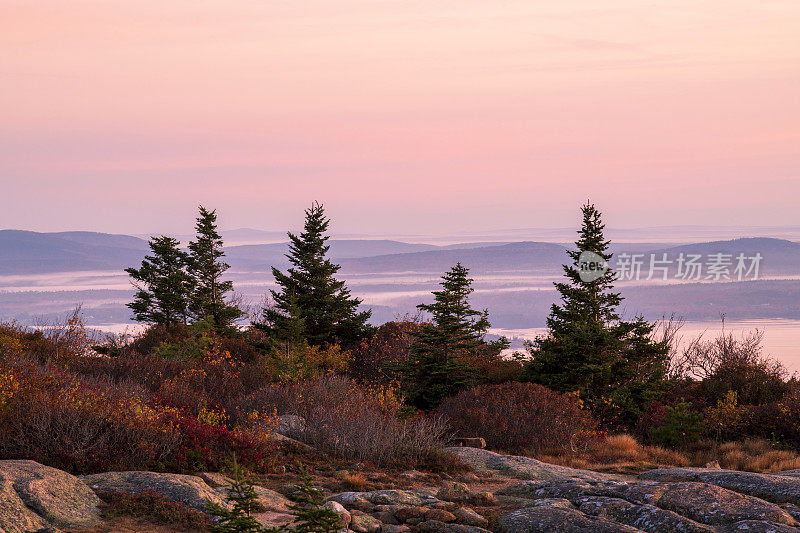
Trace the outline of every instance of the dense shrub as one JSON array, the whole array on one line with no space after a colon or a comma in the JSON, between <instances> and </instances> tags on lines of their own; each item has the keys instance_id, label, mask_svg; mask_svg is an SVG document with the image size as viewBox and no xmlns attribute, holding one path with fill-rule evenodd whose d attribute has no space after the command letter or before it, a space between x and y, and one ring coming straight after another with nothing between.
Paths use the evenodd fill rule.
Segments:
<instances>
[{"instance_id":1,"label":"dense shrub","mask_svg":"<svg viewBox=\"0 0 800 533\"><path fill-rule=\"evenodd\" d=\"M407 361L410 356L410 349L422 327L422 322L418 319L406 317L404 319L386 323L380 326L372 336L363 340L352 349L352 361L350 367L350 373L359 380L391 382L399 378L398 374L389 370L387 364Z\"/></svg>"},{"instance_id":2,"label":"dense shrub","mask_svg":"<svg viewBox=\"0 0 800 533\"><path fill-rule=\"evenodd\" d=\"M177 377L189 367L189 363L165 359L160 357L151 355L145 356L126 354L116 357L84 357L75 359L69 366L70 370L82 376L95 378L113 383L134 382L152 391L157 391L165 381Z\"/></svg>"},{"instance_id":3,"label":"dense shrub","mask_svg":"<svg viewBox=\"0 0 800 533\"><path fill-rule=\"evenodd\" d=\"M87 329L82 322L81 311L79 306L75 311L62 321L49 324L43 324L41 329L32 330L13 322L0 322L0 359L15 358L23 358L39 364L51 362L65 363L91 352L90 348L97 340L97 333Z\"/></svg>"},{"instance_id":4,"label":"dense shrub","mask_svg":"<svg viewBox=\"0 0 800 533\"><path fill-rule=\"evenodd\" d=\"M784 380L787 374L786 370L780 362L763 354L762 344L763 332L756 330L738 337L731 333L723 333L712 339L706 340L702 335L690 341L672 361L672 373L679 378L689 378L696 381L697 394L703 397L708 404L713 405L731 391L735 392L740 403L744 405L759 405L778 401L787 390L787 385Z\"/></svg>"},{"instance_id":5,"label":"dense shrub","mask_svg":"<svg viewBox=\"0 0 800 533\"><path fill-rule=\"evenodd\" d=\"M514 452L526 451L539 452L559 446L586 442L595 432L596 424L589 412L583 408L579 399L573 395L557 393L537 384L510 382L505 384L477 386L464 391L444 401L437 412L445 416L458 435L464 437L483 437L489 447Z\"/></svg>"},{"instance_id":6,"label":"dense shrub","mask_svg":"<svg viewBox=\"0 0 800 533\"><path fill-rule=\"evenodd\" d=\"M80 380L75 375L50 367L6 367L0 373L5 392L0 394L4 399L0 408L0 455L4 458L24 458L76 472L139 468L145 465L154 467L162 463L180 447L180 433L173 423L174 413L153 403L144 390L129 384L111 386L106 383Z\"/></svg>"},{"instance_id":7,"label":"dense shrub","mask_svg":"<svg viewBox=\"0 0 800 533\"><path fill-rule=\"evenodd\" d=\"M162 345L171 344L177 344L183 342L193 336L187 325L179 324L156 324L148 327L131 342L129 346L131 352L141 355L150 355L155 353Z\"/></svg>"},{"instance_id":8,"label":"dense shrub","mask_svg":"<svg viewBox=\"0 0 800 533\"><path fill-rule=\"evenodd\" d=\"M742 418L741 430L748 435L775 440L796 448L800 446L800 401L800 389L793 385L780 401L760 406L749 406L747 415Z\"/></svg>"},{"instance_id":9,"label":"dense shrub","mask_svg":"<svg viewBox=\"0 0 800 533\"><path fill-rule=\"evenodd\" d=\"M299 343L285 350L276 349L266 361L272 375L275 380L283 382L295 382L301 380L312 379L327 374L347 372L351 357L350 352L342 350L339 345L311 346L306 343Z\"/></svg>"},{"instance_id":10,"label":"dense shrub","mask_svg":"<svg viewBox=\"0 0 800 533\"><path fill-rule=\"evenodd\" d=\"M692 410L692 405L687 402L680 402L674 407L666 407L665 412L660 425L652 429L651 436L662 445L672 447L683 446L700 439L705 429L702 413Z\"/></svg>"},{"instance_id":11,"label":"dense shrub","mask_svg":"<svg viewBox=\"0 0 800 533\"><path fill-rule=\"evenodd\" d=\"M202 404L184 408L176 401L167 406L145 388L126 380L113 383L51 366L38 366L7 359L0 363L0 459L25 458L74 472L93 472L114 469L145 469L185 471L220 470L235 452L251 470L263 470L273 465L274 455L269 437L276 424L271 412L245 411L241 426L233 423L222 409ZM179 396L180 388L171 391Z\"/></svg>"},{"instance_id":12,"label":"dense shrub","mask_svg":"<svg viewBox=\"0 0 800 533\"><path fill-rule=\"evenodd\" d=\"M209 405L229 411L237 401L242 392L241 370L245 367L243 363L233 358L229 352L221 349L219 344L214 342L206 349L198 360L184 368L179 375L163 381L156 395L162 402L192 411L196 415L201 406Z\"/></svg>"},{"instance_id":13,"label":"dense shrub","mask_svg":"<svg viewBox=\"0 0 800 533\"><path fill-rule=\"evenodd\" d=\"M262 472L275 466L275 443L250 432L238 429L231 430L221 424L213 424L183 416L175 421L181 436L180 446L169 458L169 468L181 472L220 471L229 467L234 456L238 457L243 465L250 470Z\"/></svg>"},{"instance_id":14,"label":"dense shrub","mask_svg":"<svg viewBox=\"0 0 800 533\"><path fill-rule=\"evenodd\" d=\"M719 399L716 406L707 408L704 412L704 416L705 424L710 435L718 441L724 438L730 438L741 437L743 430L747 427L750 410L747 406L739 405L737 391L729 390L724 396Z\"/></svg>"},{"instance_id":15,"label":"dense shrub","mask_svg":"<svg viewBox=\"0 0 800 533\"><path fill-rule=\"evenodd\" d=\"M262 336L257 330L242 332L232 330L223 335L219 334L209 321L201 321L191 325L175 324L160 324L150 326L138 335L121 353L131 353L141 356L157 355L164 358L188 361L196 360L202 357L213 344L221 350L229 352L236 361L251 362L258 358L259 352L257 346L263 341Z\"/></svg>"},{"instance_id":16,"label":"dense shrub","mask_svg":"<svg viewBox=\"0 0 800 533\"><path fill-rule=\"evenodd\" d=\"M291 384L273 384L265 387L246 398L241 408L247 411L275 408L279 414L298 414L306 419L306 430L301 434L295 436L334 456L368 461L381 465L400 463L411 465L427 461L442 445L446 435L445 424L437 417L400 418L401 403L392 390L383 386L368 387L343 377L330 376Z\"/></svg>"}]
</instances>

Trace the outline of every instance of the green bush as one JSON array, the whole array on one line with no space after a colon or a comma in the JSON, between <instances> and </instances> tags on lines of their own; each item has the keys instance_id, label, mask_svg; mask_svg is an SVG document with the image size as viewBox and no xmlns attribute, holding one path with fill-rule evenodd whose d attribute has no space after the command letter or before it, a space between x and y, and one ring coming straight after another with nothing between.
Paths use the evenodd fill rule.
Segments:
<instances>
[{"instance_id":1,"label":"green bush","mask_svg":"<svg viewBox=\"0 0 800 533\"><path fill-rule=\"evenodd\" d=\"M662 445L669 447L684 446L695 441L699 440L705 429L702 415L692 409L692 405L687 402L681 402L673 407L666 407L666 413L660 426L655 428L651 432L651 436Z\"/></svg>"}]
</instances>

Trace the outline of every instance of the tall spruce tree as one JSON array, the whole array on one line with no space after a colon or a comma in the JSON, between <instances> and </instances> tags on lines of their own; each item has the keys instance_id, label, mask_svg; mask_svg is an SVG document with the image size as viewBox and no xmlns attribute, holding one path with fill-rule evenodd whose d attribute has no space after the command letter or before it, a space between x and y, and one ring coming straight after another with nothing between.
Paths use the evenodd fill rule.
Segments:
<instances>
[{"instance_id":1,"label":"tall spruce tree","mask_svg":"<svg viewBox=\"0 0 800 533\"><path fill-rule=\"evenodd\" d=\"M189 302L194 286L193 278L187 271L188 255L179 248L179 242L175 239L165 236L149 239L150 254L145 257L139 269L129 268L125 270L130 276L136 291L133 302L126 304L134 313L135 321L156 324L185 324L189 316Z\"/></svg>"},{"instance_id":2,"label":"tall spruce tree","mask_svg":"<svg viewBox=\"0 0 800 533\"><path fill-rule=\"evenodd\" d=\"M223 275L229 267L222 259L225 254L223 250L223 241L217 229L217 216L215 210L210 211L199 205L199 214L196 224L196 238L189 243L189 271L194 279L195 285L190 304L190 310L198 320L211 318L217 327L227 327L244 314L239 308L228 303L227 296L233 289L232 281L223 280Z\"/></svg>"},{"instance_id":3,"label":"tall spruce tree","mask_svg":"<svg viewBox=\"0 0 800 533\"><path fill-rule=\"evenodd\" d=\"M302 312L299 306L297 297L292 293L287 296L287 310L278 316L273 316L273 321L269 329L270 333L269 339L273 352L277 351L280 354L288 355L294 347L298 347L307 346L306 331L305 321L302 316Z\"/></svg>"},{"instance_id":4,"label":"tall spruce tree","mask_svg":"<svg viewBox=\"0 0 800 533\"><path fill-rule=\"evenodd\" d=\"M292 265L285 274L273 266L272 272L280 291L270 291L276 307L264 311L264 318L269 331L287 331L286 321L302 319L305 337L310 345L337 344L350 344L371 333L372 329L367 323L372 311L357 311L362 300L352 297L344 281L337 280L334 276L341 268L326 257L330 247L326 243L329 237L326 233L330 220L325 217L323 206L315 201L305 212L306 218L303 231L299 236L289 232L289 252L286 256Z\"/></svg>"},{"instance_id":5,"label":"tall spruce tree","mask_svg":"<svg viewBox=\"0 0 800 533\"><path fill-rule=\"evenodd\" d=\"M434 302L430 304L419 304L417 308L431 314L431 322L424 325L416 336L416 340L411 349L411 359L397 364L389 364L390 369L397 371L402 375L406 398L409 404L421 409L435 408L447 397L474 383L479 378L469 364L471 359L493 347L496 354L505 344L501 342L495 346L488 346L483 337L490 326L487 310L479 311L472 308L469 302L469 296L473 291L467 268L458 263L442 277L442 290L433 292Z\"/></svg>"},{"instance_id":6,"label":"tall spruce tree","mask_svg":"<svg viewBox=\"0 0 800 533\"><path fill-rule=\"evenodd\" d=\"M622 300L621 295L612 289L617 275L609 268L594 280L589 276L581 277L579 261L582 252L594 252L609 264L612 255L608 250L610 241L605 240L600 212L592 205L588 203L582 207L583 220L575 250L566 251L572 262L563 266L566 282L554 283L562 302L553 304L547 322L549 335L538 338L529 345L531 359L524 371L524 378L555 390L572 392L579 391L584 399L597 409L611 401L619 414L628 419L632 418L657 391L663 379L668 350L666 343L652 341L651 334L655 326L638 316L631 321L622 321L616 311Z\"/></svg>"}]
</instances>

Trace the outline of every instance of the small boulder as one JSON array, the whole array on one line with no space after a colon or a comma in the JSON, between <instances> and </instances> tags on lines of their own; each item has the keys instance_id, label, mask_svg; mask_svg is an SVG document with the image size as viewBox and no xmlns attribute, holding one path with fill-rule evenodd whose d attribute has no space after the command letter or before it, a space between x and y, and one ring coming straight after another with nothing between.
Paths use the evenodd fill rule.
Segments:
<instances>
[{"instance_id":1,"label":"small boulder","mask_svg":"<svg viewBox=\"0 0 800 533\"><path fill-rule=\"evenodd\" d=\"M398 525L402 523L395 515L392 511L384 510L382 511L377 511L373 512L372 516L384 524Z\"/></svg>"},{"instance_id":2,"label":"small boulder","mask_svg":"<svg viewBox=\"0 0 800 533\"><path fill-rule=\"evenodd\" d=\"M403 525L383 524L380 529L380 533L408 533L412 530L407 526Z\"/></svg>"},{"instance_id":3,"label":"small boulder","mask_svg":"<svg viewBox=\"0 0 800 533\"><path fill-rule=\"evenodd\" d=\"M454 502L444 501L439 501L434 504L430 507L437 509L442 509L447 511L451 511L455 510L458 506L458 504Z\"/></svg>"},{"instance_id":4,"label":"small boulder","mask_svg":"<svg viewBox=\"0 0 800 533\"><path fill-rule=\"evenodd\" d=\"M350 529L356 533L377 533L381 528L381 522L377 519L367 514L355 510L351 515Z\"/></svg>"},{"instance_id":5,"label":"small boulder","mask_svg":"<svg viewBox=\"0 0 800 533\"><path fill-rule=\"evenodd\" d=\"M494 495L490 492L471 492L469 496L469 503L473 505L480 506L490 506L495 504L495 500Z\"/></svg>"},{"instance_id":6,"label":"small boulder","mask_svg":"<svg viewBox=\"0 0 800 533\"><path fill-rule=\"evenodd\" d=\"M433 520L429 520L421 523L416 527L420 533L491 533L487 530L479 527L452 523L446 523Z\"/></svg>"},{"instance_id":7,"label":"small boulder","mask_svg":"<svg viewBox=\"0 0 800 533\"><path fill-rule=\"evenodd\" d=\"M416 518L422 518L430 510L426 507L412 506L401 508L394 512L394 516L401 522L403 523L407 522L411 519Z\"/></svg>"},{"instance_id":8,"label":"small boulder","mask_svg":"<svg viewBox=\"0 0 800 533\"><path fill-rule=\"evenodd\" d=\"M438 499L453 502L467 502L470 497L470 492L468 486L464 483L452 481L445 481L436 496Z\"/></svg>"},{"instance_id":9,"label":"small boulder","mask_svg":"<svg viewBox=\"0 0 800 533\"><path fill-rule=\"evenodd\" d=\"M456 521L456 516L452 513L448 511L441 509L430 509L425 513L424 517L426 521L432 520L447 523Z\"/></svg>"},{"instance_id":10,"label":"small boulder","mask_svg":"<svg viewBox=\"0 0 800 533\"><path fill-rule=\"evenodd\" d=\"M366 498L372 503L378 505L387 504L411 506L415 506L422 505L431 499L431 496L425 495L417 491L395 490L381 490L365 493Z\"/></svg>"},{"instance_id":11,"label":"small boulder","mask_svg":"<svg viewBox=\"0 0 800 533\"><path fill-rule=\"evenodd\" d=\"M323 508L329 509L335 512L339 517L338 528L346 530L350 524L352 519L351 515L343 505L337 502L333 501L327 501L323 506Z\"/></svg>"},{"instance_id":12,"label":"small boulder","mask_svg":"<svg viewBox=\"0 0 800 533\"><path fill-rule=\"evenodd\" d=\"M334 501L342 504L346 509L351 510L356 509L361 511L370 512L375 508L375 505L370 502L364 495L364 493L356 492L343 492L329 497L326 501Z\"/></svg>"},{"instance_id":13,"label":"small boulder","mask_svg":"<svg viewBox=\"0 0 800 533\"><path fill-rule=\"evenodd\" d=\"M466 447L482 449L486 448L486 442L483 438L477 437L469 437L467 438L457 438L451 441L450 445L460 447Z\"/></svg>"},{"instance_id":14,"label":"small boulder","mask_svg":"<svg viewBox=\"0 0 800 533\"><path fill-rule=\"evenodd\" d=\"M488 519L487 519L475 511L469 508L461 507L453 511L457 523L470 526L474 526L484 528L488 527Z\"/></svg>"}]
</instances>

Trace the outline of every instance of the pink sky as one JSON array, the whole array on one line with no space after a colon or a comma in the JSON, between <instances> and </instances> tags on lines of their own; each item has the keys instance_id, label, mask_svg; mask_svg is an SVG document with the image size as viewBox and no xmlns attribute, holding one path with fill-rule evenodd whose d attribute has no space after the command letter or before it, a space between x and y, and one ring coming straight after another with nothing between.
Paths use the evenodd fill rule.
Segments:
<instances>
[{"instance_id":1,"label":"pink sky","mask_svg":"<svg viewBox=\"0 0 800 533\"><path fill-rule=\"evenodd\" d=\"M376 0L289 1L277 0L60 1L0 0L0 227L43 230L82 229L118 232L189 231L198 202L219 209L224 227L284 228L296 225L312 199L325 202L339 232L422 232L575 225L577 207L589 197L604 211L609 225L624 227L683 224L744 225L800 224L800 1L576 0L572 1Z\"/></svg>"}]
</instances>

